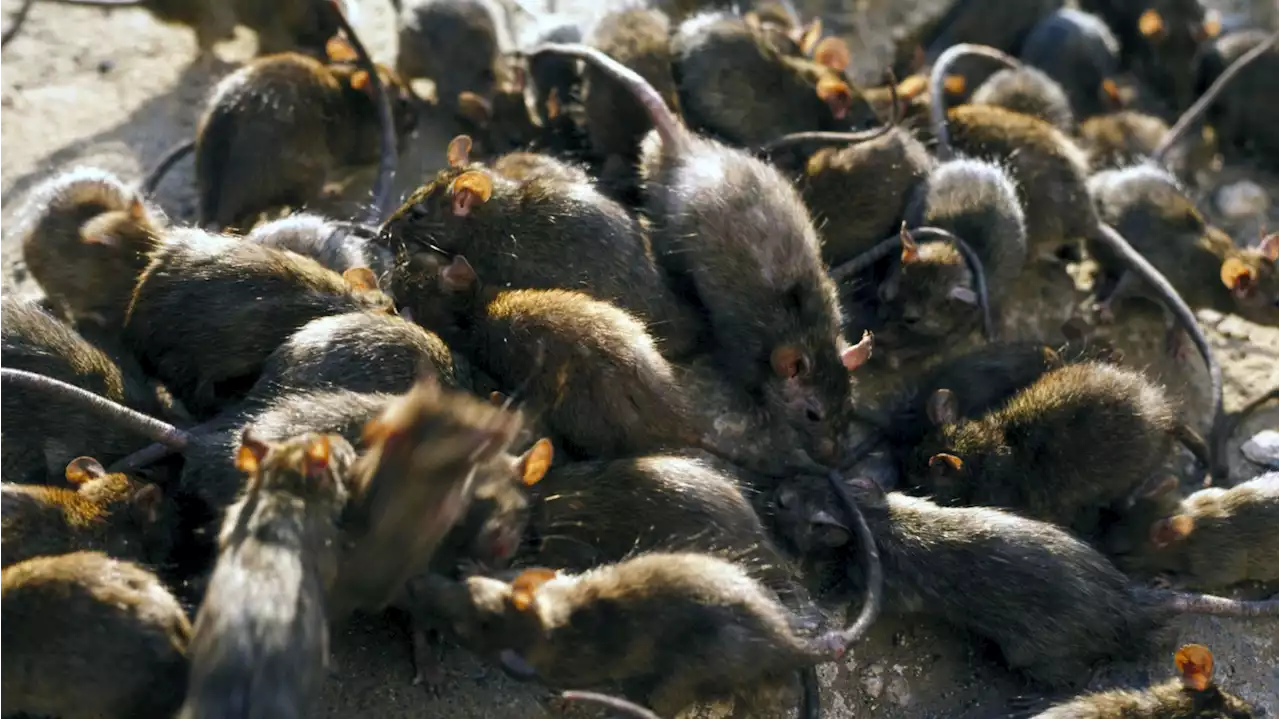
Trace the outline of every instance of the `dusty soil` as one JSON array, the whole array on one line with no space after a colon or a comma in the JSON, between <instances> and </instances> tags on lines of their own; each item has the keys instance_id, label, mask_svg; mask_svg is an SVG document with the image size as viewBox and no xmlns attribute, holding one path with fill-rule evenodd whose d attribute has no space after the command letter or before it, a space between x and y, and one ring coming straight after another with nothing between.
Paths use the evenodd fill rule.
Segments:
<instances>
[{"instance_id":1,"label":"dusty soil","mask_svg":"<svg viewBox=\"0 0 1280 719\"><path fill-rule=\"evenodd\" d=\"M135 180L172 144L191 135L202 103L216 79L252 55L254 39L246 34L219 48L218 62L197 62L193 38L185 29L160 25L142 10L109 11L38 3L23 32L0 58L0 155L0 202L3 208L3 292L34 296L40 293L25 271L14 230L29 192L50 174L76 165L96 165ZM826 717L989 717L1005 715L1011 699L1028 690L991 660L973 639L931 622L885 616L845 662L821 668ZM412 684L408 639L395 616L358 619L335 636L336 671L325 692L327 717L528 717L558 713L537 686L515 684L455 649L445 649L448 680L435 696ZM1277 626L1274 621L1249 623L1205 618L1175 621L1164 651L1140 663L1114 664L1092 678L1092 688L1139 684L1171 675L1171 650L1182 642L1202 642L1215 651L1219 680L1277 716ZM1277 328L1252 325L1235 317L1201 316L1225 369L1228 409L1277 382ZM914 16L936 12L939 1L815 0L799 4L814 12L826 12L831 26L851 37L858 51L855 61L864 80L876 76L891 47L886 29ZM1162 352L1159 319L1138 309L1110 331L1132 364L1151 368L1186 405L1189 419L1203 423L1206 404L1200 365L1172 363ZM397 185L406 191L442 162L442 151L451 131L428 118L402 166ZM378 60L391 61L396 43L388 2L364 0L356 23ZM190 162L179 164L161 188L159 202L178 220L193 216ZM1255 238L1258 225L1276 229L1276 177L1245 174L1268 190L1272 201L1261 217L1225 225L1238 238ZM1028 317L1047 316L1087 300L1077 289L1057 283L1031 306ZM1274 404L1245 422L1232 446L1260 429L1277 426ZM558 11L590 16L613 2L561 1ZM715 708L713 714L782 716L786 711ZM1233 450L1233 482L1251 474ZM1264 21L1275 27L1274 3L1257 3ZM19 1L3 0L6 25ZM1244 1L1227 10L1250 10ZM833 618L845 608L831 604Z\"/></svg>"}]
</instances>

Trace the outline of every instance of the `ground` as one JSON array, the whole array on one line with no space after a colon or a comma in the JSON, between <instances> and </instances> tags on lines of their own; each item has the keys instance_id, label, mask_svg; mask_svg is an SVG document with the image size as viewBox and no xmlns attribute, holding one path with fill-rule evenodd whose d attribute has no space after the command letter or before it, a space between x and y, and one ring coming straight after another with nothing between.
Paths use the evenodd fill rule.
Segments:
<instances>
[{"instance_id":1,"label":"ground","mask_svg":"<svg viewBox=\"0 0 1280 719\"><path fill-rule=\"evenodd\" d=\"M216 79L252 53L253 39L246 34L219 48L220 62L195 62L194 38L184 29L160 25L139 9L108 11L38 2L21 36L4 50L0 110L0 200L3 206L3 287L6 294L38 295L22 264L20 248L12 230L30 190L55 171L81 164L99 166L137 180L171 144L191 136L202 103ZM991 717L1005 714L1010 700L1027 689L988 658L977 644L943 625L886 616L844 662L821 668L826 717ZM339 719L359 717L526 717L552 714L539 687L514 684L455 649L447 650L448 679L435 696L411 684L409 643L397 621L382 616L353 622L334 636L336 668L325 690L325 715ZM1171 676L1173 647L1192 640L1208 645L1215 653L1219 682L1277 716L1277 627L1275 621L1243 622L1199 617L1175 621L1167 650L1142 663L1113 665L1093 677L1091 687L1134 685ZM1276 384L1277 329L1201 313L1225 370L1228 408ZM861 42L855 61L863 80L874 78L890 50L888 27L915 13L929 13L939 2L858 1L855 12L829 16L830 24ZM1201 366L1171 365L1159 352L1158 320L1134 318L1112 331L1130 363L1149 364L1173 392L1185 397L1188 417L1203 419L1205 407ZM364 0L356 24L379 60L390 61L395 47L390 8L382 0ZM410 188L441 162L447 134L424 132L399 174L398 187ZM175 218L190 219L193 208L190 162L180 164L161 188L159 200ZM1248 421L1234 439L1234 446L1257 430L1277 425L1273 404ZM1272 196L1260 224L1276 229L1275 176L1257 179ZM589 0L577 0L559 7L562 13L605 5ZM1247 239L1260 223L1256 220L1226 228ZM1233 483L1249 476L1233 450ZM1275 4L1262 2L1263 19L1274 27ZM812 0L806 10L825 11L837 0ZM3 0L6 25L19 0ZM1067 289L1072 303L1085 300Z\"/></svg>"}]
</instances>

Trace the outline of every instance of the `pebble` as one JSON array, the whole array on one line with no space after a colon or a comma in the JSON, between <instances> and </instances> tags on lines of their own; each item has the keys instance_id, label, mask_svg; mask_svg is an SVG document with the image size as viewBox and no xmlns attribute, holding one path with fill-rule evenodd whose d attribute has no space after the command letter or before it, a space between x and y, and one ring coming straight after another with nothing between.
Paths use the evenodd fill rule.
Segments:
<instances>
[{"instance_id":1,"label":"pebble","mask_svg":"<svg viewBox=\"0 0 1280 719\"><path fill-rule=\"evenodd\" d=\"M1264 430L1255 435L1242 445L1241 451L1248 460L1261 466L1275 470L1280 469L1280 433L1274 430Z\"/></svg>"}]
</instances>

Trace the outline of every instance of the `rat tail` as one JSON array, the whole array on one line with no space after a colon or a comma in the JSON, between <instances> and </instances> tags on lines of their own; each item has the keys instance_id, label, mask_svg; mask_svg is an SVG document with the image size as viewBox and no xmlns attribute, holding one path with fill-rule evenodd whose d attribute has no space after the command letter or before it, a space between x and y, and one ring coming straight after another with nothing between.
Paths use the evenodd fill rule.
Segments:
<instances>
[{"instance_id":1,"label":"rat tail","mask_svg":"<svg viewBox=\"0 0 1280 719\"><path fill-rule=\"evenodd\" d=\"M0 375L6 383L14 384L48 395L55 395L65 400L83 405L87 409L100 415L107 415L134 431L175 450L185 449L190 443L190 434L167 423L119 404L106 398L60 380L33 372L10 368L0 368Z\"/></svg>"},{"instance_id":2,"label":"rat tail","mask_svg":"<svg viewBox=\"0 0 1280 719\"><path fill-rule=\"evenodd\" d=\"M951 66L964 56L976 56L988 58L1011 70L1018 70L1023 66L1019 61L1004 52L988 46L969 43L961 43L950 47L938 56L932 67L929 78L930 108L931 120L938 143L936 153L940 161L950 160L953 154L948 133L946 98L944 90Z\"/></svg>"},{"instance_id":3,"label":"rat tail","mask_svg":"<svg viewBox=\"0 0 1280 719\"><path fill-rule=\"evenodd\" d=\"M817 677L815 666L807 666L797 671L801 686L801 698L798 713L798 719L821 719L821 709L820 688Z\"/></svg>"},{"instance_id":4,"label":"rat tail","mask_svg":"<svg viewBox=\"0 0 1280 719\"><path fill-rule=\"evenodd\" d=\"M158 162L148 173L140 186L143 193L148 196L153 195L159 184L175 164L193 152L196 142L192 138L181 142L167 150Z\"/></svg>"},{"instance_id":5,"label":"rat tail","mask_svg":"<svg viewBox=\"0 0 1280 719\"><path fill-rule=\"evenodd\" d=\"M666 104L659 92L642 76L618 61L597 49L584 44L572 43L545 43L534 48L529 54L531 58L545 53L565 55L581 59L595 66L625 87L644 107L662 142L664 153L671 155L681 155L689 143L689 132Z\"/></svg>"},{"instance_id":6,"label":"rat tail","mask_svg":"<svg viewBox=\"0 0 1280 719\"><path fill-rule=\"evenodd\" d=\"M1116 230L1106 223L1099 221L1095 235L1097 240L1121 257L1127 266L1151 286L1190 337L1206 366L1209 376L1212 416L1209 437L1217 437L1222 419L1223 402L1221 369L1193 312L1166 277L1140 253ZM1222 465L1222 457L1214 452L1209 465L1211 475L1216 478L1224 477L1227 471ZM1217 449L1210 444L1209 450Z\"/></svg>"},{"instance_id":7,"label":"rat tail","mask_svg":"<svg viewBox=\"0 0 1280 719\"><path fill-rule=\"evenodd\" d=\"M1205 468L1212 468L1212 453L1209 445L1201 435L1183 422L1177 422L1171 431L1171 435L1189 451L1190 451L1200 465Z\"/></svg>"},{"instance_id":8,"label":"rat tail","mask_svg":"<svg viewBox=\"0 0 1280 719\"><path fill-rule=\"evenodd\" d=\"M871 141L888 133L899 124L899 98L896 79L889 70L890 114L888 121L879 127L856 132L837 132L811 131L791 133L777 138L763 145L760 150L765 153L787 146L809 142L824 143L841 143L849 146Z\"/></svg>"},{"instance_id":9,"label":"rat tail","mask_svg":"<svg viewBox=\"0 0 1280 719\"><path fill-rule=\"evenodd\" d=\"M659 715L648 709L626 699L596 692L571 690L562 692L560 696L564 699L570 701L582 701L601 705L621 714L636 719L660 719Z\"/></svg>"},{"instance_id":10,"label":"rat tail","mask_svg":"<svg viewBox=\"0 0 1280 719\"><path fill-rule=\"evenodd\" d=\"M15 14L12 22L9 28L5 29L0 37L0 48L6 46L16 35L26 20L31 8L35 0L23 0L23 3Z\"/></svg>"},{"instance_id":11,"label":"rat tail","mask_svg":"<svg viewBox=\"0 0 1280 719\"><path fill-rule=\"evenodd\" d=\"M828 473L829 482L850 520L855 525L863 552L863 569L867 584L862 609L856 621L848 628L832 635L840 641L838 647L832 647L838 652L834 658L838 658L846 649L865 635L878 616L882 602L883 586L883 571L878 548L875 539L863 514L838 472L834 471Z\"/></svg>"},{"instance_id":12,"label":"rat tail","mask_svg":"<svg viewBox=\"0 0 1280 719\"><path fill-rule=\"evenodd\" d=\"M1280 598L1254 601L1232 599L1218 596L1189 592L1174 591L1144 587L1134 590L1139 599L1145 603L1175 614L1201 614L1217 616L1243 618L1275 618L1280 611Z\"/></svg>"}]
</instances>

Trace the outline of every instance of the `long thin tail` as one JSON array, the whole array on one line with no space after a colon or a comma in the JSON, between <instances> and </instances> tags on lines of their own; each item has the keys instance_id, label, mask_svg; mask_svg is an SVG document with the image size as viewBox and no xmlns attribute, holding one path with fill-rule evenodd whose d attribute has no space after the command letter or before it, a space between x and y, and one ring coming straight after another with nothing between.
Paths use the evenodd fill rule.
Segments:
<instances>
[{"instance_id":1,"label":"long thin tail","mask_svg":"<svg viewBox=\"0 0 1280 719\"><path fill-rule=\"evenodd\" d=\"M153 195L160 182L173 166L193 151L196 144L195 139L183 141L172 147L164 154L156 165L148 173L144 179L141 188L143 193L148 196Z\"/></svg>"},{"instance_id":2,"label":"long thin tail","mask_svg":"<svg viewBox=\"0 0 1280 719\"><path fill-rule=\"evenodd\" d=\"M1248 618L1280 617L1280 598L1254 601L1238 600L1212 595L1147 588L1142 588L1136 591L1144 602L1178 614L1200 614L1225 617Z\"/></svg>"},{"instance_id":3,"label":"long thin tail","mask_svg":"<svg viewBox=\"0 0 1280 719\"><path fill-rule=\"evenodd\" d=\"M24 0L23 3L15 14L11 25L0 34L0 48L6 46L17 34L21 27L25 22L34 3L34 0Z\"/></svg>"},{"instance_id":4,"label":"long thin tail","mask_svg":"<svg viewBox=\"0 0 1280 719\"><path fill-rule=\"evenodd\" d=\"M798 719L821 719L821 701L820 690L815 667L811 665L797 671L801 686L801 696L798 714Z\"/></svg>"},{"instance_id":5,"label":"long thin tail","mask_svg":"<svg viewBox=\"0 0 1280 719\"><path fill-rule=\"evenodd\" d=\"M1184 423L1178 422L1171 432L1172 436L1184 446L1206 470L1211 470L1213 461L1213 451L1201 435Z\"/></svg>"},{"instance_id":6,"label":"long thin tail","mask_svg":"<svg viewBox=\"0 0 1280 719\"><path fill-rule=\"evenodd\" d=\"M931 121L938 143L936 152L940 161L950 160L953 154L950 142L947 121L946 97L944 91L946 78L950 75L950 67L961 58L967 56L978 56L987 58L999 63L1008 69L1016 70L1022 67L1021 63L1011 56L997 49L988 46L969 43L962 43L950 47L940 55L932 66L929 78L930 106Z\"/></svg>"},{"instance_id":7,"label":"long thin tail","mask_svg":"<svg viewBox=\"0 0 1280 719\"><path fill-rule=\"evenodd\" d=\"M32 390L50 395L57 395L64 399L83 404L89 410L110 417L114 420L128 426L128 428L176 450L186 449L190 442L190 434L162 421L119 404L106 398L60 380L36 373L12 368L0 368L0 375L5 383L15 384Z\"/></svg>"},{"instance_id":8,"label":"long thin tail","mask_svg":"<svg viewBox=\"0 0 1280 719\"><path fill-rule=\"evenodd\" d=\"M828 475L829 482L849 518L855 525L863 551L864 570L867 583L862 609L856 621L846 629L838 633L845 649L860 640L868 632L878 615L882 604L883 584L883 571L878 548L868 524L852 495L837 471L830 471Z\"/></svg>"},{"instance_id":9,"label":"long thin tail","mask_svg":"<svg viewBox=\"0 0 1280 719\"><path fill-rule=\"evenodd\" d=\"M656 713L635 703L619 697L595 692L571 690L560 693L563 699L571 701L582 701L602 705L622 714L637 719L661 719Z\"/></svg>"}]
</instances>

